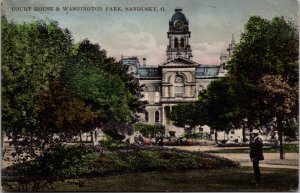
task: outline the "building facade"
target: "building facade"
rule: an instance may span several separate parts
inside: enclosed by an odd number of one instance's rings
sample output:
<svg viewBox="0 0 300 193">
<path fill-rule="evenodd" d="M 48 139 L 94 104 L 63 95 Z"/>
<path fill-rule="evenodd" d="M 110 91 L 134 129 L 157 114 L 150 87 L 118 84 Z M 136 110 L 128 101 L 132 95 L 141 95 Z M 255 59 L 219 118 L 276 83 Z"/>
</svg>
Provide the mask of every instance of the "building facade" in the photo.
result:
<svg viewBox="0 0 300 193">
<path fill-rule="evenodd" d="M 185 15 L 182 13 L 182 9 L 177 8 L 175 11 L 169 22 L 169 31 L 167 32 L 168 42 L 166 53 L 166 60 L 160 64 L 152 65 L 146 65 L 146 61 L 145 57 L 141 65 L 137 57 L 122 57 L 121 62 L 124 65 L 129 65 L 129 72 L 134 74 L 139 80 L 141 85 L 145 85 L 143 94 L 144 94 L 143 100 L 148 101 L 145 114 L 140 114 L 140 121 L 153 124 L 154 123 L 160 123 L 166 126 L 167 133 L 171 136 L 179 136 L 184 133 L 184 129 L 174 126 L 167 116 L 172 110 L 172 106 L 182 103 L 186 103 L 196 101 L 201 90 L 205 89 L 210 82 L 226 75 L 226 63 L 228 60 L 235 43 L 233 39 L 228 49 L 226 54 L 222 53 L 220 59 L 220 64 L 210 65 L 201 64 L 192 60 L 192 49 L 189 43 L 191 33 L 189 30 L 189 22 Z"/>
</svg>

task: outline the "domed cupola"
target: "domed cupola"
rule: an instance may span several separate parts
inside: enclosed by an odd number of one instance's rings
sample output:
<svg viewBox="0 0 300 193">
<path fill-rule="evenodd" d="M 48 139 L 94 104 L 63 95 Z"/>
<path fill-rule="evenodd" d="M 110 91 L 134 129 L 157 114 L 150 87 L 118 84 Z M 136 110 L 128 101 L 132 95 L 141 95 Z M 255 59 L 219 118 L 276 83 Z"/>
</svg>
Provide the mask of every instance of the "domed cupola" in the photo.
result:
<svg viewBox="0 0 300 193">
<path fill-rule="evenodd" d="M 177 8 L 176 7 L 175 12 L 172 17 L 170 21 L 169 22 L 169 30 L 172 31 L 177 31 L 188 30 L 188 21 L 185 16 L 182 12 L 182 9 L 181 8 Z"/>
<path fill-rule="evenodd" d="M 176 8 L 174 13 L 172 17 L 169 21 L 169 30 L 168 34 L 169 44 L 167 48 L 167 55 L 168 59 L 171 59 L 178 56 L 183 57 L 189 59 L 192 57 L 191 48 L 189 44 L 190 33 L 189 28 L 189 23 L 185 16 L 182 12 L 182 8 Z"/>
<path fill-rule="evenodd" d="M 177 20 L 181 20 L 184 24 L 188 24 L 188 22 L 184 14 L 181 12 L 182 10 L 181 8 L 177 8 L 176 7 L 175 12 L 172 17 L 170 23 L 174 24 Z"/>
</svg>

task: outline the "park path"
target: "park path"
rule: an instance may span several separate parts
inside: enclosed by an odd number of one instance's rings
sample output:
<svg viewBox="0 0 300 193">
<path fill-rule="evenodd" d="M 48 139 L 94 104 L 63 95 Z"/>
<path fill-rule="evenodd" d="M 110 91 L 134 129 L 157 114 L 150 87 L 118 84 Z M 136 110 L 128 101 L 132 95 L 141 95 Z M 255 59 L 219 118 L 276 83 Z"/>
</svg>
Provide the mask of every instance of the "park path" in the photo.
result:
<svg viewBox="0 0 300 193">
<path fill-rule="evenodd" d="M 297 153 L 285 153 L 285 159 L 281 160 L 279 156 L 279 153 L 264 153 L 264 160 L 259 162 L 261 167 L 276 168 L 298 169 L 299 169 L 299 154 Z M 252 163 L 249 157 L 249 153 L 213 153 L 211 154 L 237 161 L 241 163 L 241 166 L 252 166 Z M 205 146 L 172 146 L 174 147 L 169 146 L 168 148 L 174 148 L 183 150 L 194 151 L 211 151 L 229 149 L 245 149 L 245 147 L 239 148 L 241 147 L 227 147 Z"/>
</svg>

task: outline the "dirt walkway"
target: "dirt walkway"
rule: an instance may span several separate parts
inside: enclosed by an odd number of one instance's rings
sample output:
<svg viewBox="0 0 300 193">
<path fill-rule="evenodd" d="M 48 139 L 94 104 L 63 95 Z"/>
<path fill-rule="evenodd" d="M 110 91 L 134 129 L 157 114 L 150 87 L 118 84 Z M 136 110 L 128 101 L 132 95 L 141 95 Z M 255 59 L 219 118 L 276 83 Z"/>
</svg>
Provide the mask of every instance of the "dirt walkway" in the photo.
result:
<svg viewBox="0 0 300 193">
<path fill-rule="evenodd" d="M 299 154 L 297 153 L 285 153 L 285 159 L 281 160 L 279 156 L 279 153 L 264 153 L 264 156 L 265 160 L 261 161 L 260 164 L 261 167 L 282 168 L 299 169 Z M 227 158 L 235 161 L 239 161 L 241 164 L 241 166 L 252 166 L 252 163 L 249 157 L 249 153 L 211 153 L 218 156 Z M 245 147 L 226 147 L 204 146 L 174 146 L 172 147 L 167 147 L 170 148 L 174 148 L 183 150 L 194 151 L 212 151 L 216 150 L 233 149 L 245 149 Z"/>
</svg>

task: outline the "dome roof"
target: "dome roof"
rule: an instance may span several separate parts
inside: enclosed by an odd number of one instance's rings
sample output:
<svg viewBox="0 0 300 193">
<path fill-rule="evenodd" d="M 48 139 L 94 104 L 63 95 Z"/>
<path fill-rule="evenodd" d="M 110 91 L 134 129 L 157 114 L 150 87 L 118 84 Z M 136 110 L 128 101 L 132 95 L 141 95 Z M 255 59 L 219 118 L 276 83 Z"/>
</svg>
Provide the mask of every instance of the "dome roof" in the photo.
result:
<svg viewBox="0 0 300 193">
<path fill-rule="evenodd" d="M 171 22 L 174 23 L 175 21 L 180 19 L 181 20 L 185 23 L 187 23 L 187 20 L 184 14 L 181 12 L 183 10 L 180 8 L 176 8 L 175 11 L 175 15 L 174 13 L 171 19 Z"/>
</svg>

